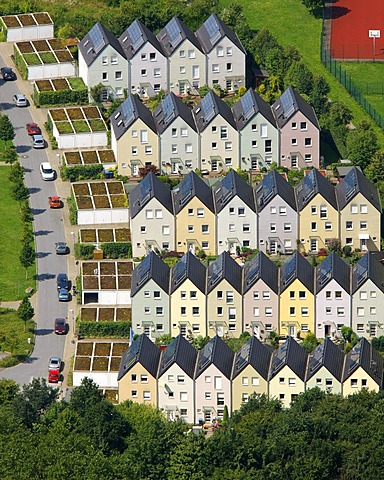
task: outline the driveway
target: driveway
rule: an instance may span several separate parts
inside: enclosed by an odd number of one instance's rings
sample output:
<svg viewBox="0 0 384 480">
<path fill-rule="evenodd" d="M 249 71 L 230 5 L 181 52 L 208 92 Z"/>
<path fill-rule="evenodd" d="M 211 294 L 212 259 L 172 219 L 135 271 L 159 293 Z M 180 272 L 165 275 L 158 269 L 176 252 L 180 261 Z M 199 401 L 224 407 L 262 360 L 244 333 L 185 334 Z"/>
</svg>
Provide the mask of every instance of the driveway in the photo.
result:
<svg viewBox="0 0 384 480">
<path fill-rule="evenodd" d="M 0 112 L 8 115 L 15 129 L 16 135 L 14 142 L 22 164 L 25 168 L 25 182 L 31 193 L 30 203 L 34 219 L 34 227 L 36 243 L 37 269 L 37 306 L 35 310 L 36 332 L 36 342 L 32 356 L 24 363 L 0 372 L 0 377 L 12 379 L 21 384 L 28 383 L 34 377 L 47 377 L 49 358 L 53 356 L 63 357 L 65 337 L 56 335 L 53 330 L 54 317 L 68 317 L 68 304 L 59 302 L 57 297 L 56 284 L 56 275 L 60 272 L 67 273 L 67 256 L 56 256 L 54 248 L 55 242 L 65 240 L 65 235 L 62 210 L 50 210 L 48 204 L 48 196 L 57 195 L 55 182 L 44 182 L 41 177 L 39 166 L 41 162 L 48 160 L 45 150 L 36 150 L 31 147 L 31 142 L 24 125 L 33 120 L 28 108 L 17 108 L 12 101 L 12 96 L 16 93 L 26 93 L 19 91 L 18 86 L 25 82 L 4 82 L 1 78 L 0 83 Z M 0 66 L 4 66 L 4 60 L 0 57 Z"/>
</svg>

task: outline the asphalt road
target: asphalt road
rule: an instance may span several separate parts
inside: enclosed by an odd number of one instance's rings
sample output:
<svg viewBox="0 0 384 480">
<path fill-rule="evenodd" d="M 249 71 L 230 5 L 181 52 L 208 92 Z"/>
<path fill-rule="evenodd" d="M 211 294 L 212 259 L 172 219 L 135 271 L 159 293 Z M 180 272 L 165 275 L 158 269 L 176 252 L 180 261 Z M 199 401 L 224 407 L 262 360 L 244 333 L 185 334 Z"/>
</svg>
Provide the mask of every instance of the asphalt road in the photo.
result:
<svg viewBox="0 0 384 480">
<path fill-rule="evenodd" d="M 14 93 L 21 93 L 16 82 L 5 82 L 0 79 L 0 112 L 8 115 L 15 129 L 16 135 L 14 142 L 22 164 L 25 169 L 25 178 L 26 184 L 30 191 L 30 203 L 34 219 L 34 227 L 36 243 L 37 269 L 37 309 L 35 313 L 36 331 L 35 347 L 32 355 L 26 362 L 0 372 L 0 377 L 12 379 L 21 384 L 29 383 L 33 377 L 47 377 L 49 358 L 53 356 L 63 357 L 65 336 L 56 335 L 53 329 L 54 317 L 68 317 L 68 304 L 57 300 L 56 274 L 62 272 L 67 273 L 67 256 L 57 256 L 54 249 L 56 241 L 65 241 L 63 218 L 61 210 L 50 210 L 48 203 L 48 196 L 57 195 L 54 181 L 43 181 L 39 169 L 40 163 L 48 160 L 45 150 L 39 150 L 31 148 L 31 141 L 26 131 L 25 125 L 33 120 L 30 113 L 29 108 L 17 108 L 11 100 Z M 4 66 L 4 61 L 0 59 L 1 66 Z"/>
</svg>

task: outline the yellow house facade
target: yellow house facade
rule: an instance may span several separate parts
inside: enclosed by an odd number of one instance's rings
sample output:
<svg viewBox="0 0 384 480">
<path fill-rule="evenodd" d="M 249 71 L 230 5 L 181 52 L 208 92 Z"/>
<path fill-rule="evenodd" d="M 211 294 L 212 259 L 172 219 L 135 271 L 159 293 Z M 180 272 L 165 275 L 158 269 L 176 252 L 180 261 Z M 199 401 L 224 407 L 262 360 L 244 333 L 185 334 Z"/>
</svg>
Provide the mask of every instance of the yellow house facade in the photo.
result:
<svg viewBox="0 0 384 480">
<path fill-rule="evenodd" d="M 255 369 L 252 365 L 248 365 L 243 372 L 233 379 L 232 384 L 232 403 L 234 411 L 239 409 L 243 403 L 246 403 L 253 394 L 263 395 L 262 394 L 268 395 L 268 383 Z"/>
<path fill-rule="evenodd" d="M 289 407 L 292 401 L 301 393 L 305 392 L 305 382 L 294 373 L 290 367 L 285 366 L 280 372 L 269 381 L 269 399 L 278 399 L 286 409 Z"/>
</svg>

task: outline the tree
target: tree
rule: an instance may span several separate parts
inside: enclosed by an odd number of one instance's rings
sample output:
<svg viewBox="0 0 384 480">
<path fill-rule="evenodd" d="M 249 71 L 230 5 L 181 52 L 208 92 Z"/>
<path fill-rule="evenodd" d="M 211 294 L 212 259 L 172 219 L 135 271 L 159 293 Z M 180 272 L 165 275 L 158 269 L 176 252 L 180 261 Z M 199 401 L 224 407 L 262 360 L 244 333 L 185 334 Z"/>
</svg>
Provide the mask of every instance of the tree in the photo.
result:
<svg viewBox="0 0 384 480">
<path fill-rule="evenodd" d="M 329 242 L 327 248 L 328 253 L 335 252 L 339 255 L 341 255 L 341 241 L 337 238 L 331 238 Z"/>
<path fill-rule="evenodd" d="M 302 0 L 303 5 L 311 11 L 312 14 L 316 9 L 323 8 L 324 6 L 324 0 Z"/>
<path fill-rule="evenodd" d="M 364 170 L 369 164 L 376 153 L 378 152 L 379 148 L 378 142 L 376 134 L 373 130 L 372 126 L 369 122 L 362 120 L 355 131 L 350 131 L 347 137 L 346 142 L 347 156 L 354 164 L 359 166 Z"/>
<path fill-rule="evenodd" d="M 372 158 L 370 162 L 364 171 L 365 176 L 372 182 L 376 184 L 376 183 L 384 181 L 384 151 L 378 151 Z"/>
<path fill-rule="evenodd" d="M 15 131 L 13 126 L 8 116 L 3 114 L 4 115 L 0 115 L 0 140 L 3 140 L 6 151 L 6 142 L 8 141 L 12 141 L 15 137 Z"/>
<path fill-rule="evenodd" d="M 346 326 L 342 326 L 341 329 L 341 334 L 345 342 L 351 342 L 353 331 L 354 330 L 350 327 Z"/>
<path fill-rule="evenodd" d="M 21 252 L 19 258 L 21 264 L 26 270 L 26 279 L 28 279 L 28 268 L 34 264 L 35 258 L 35 252 L 33 248 L 30 244 L 23 244 Z"/>
<path fill-rule="evenodd" d="M 26 295 L 22 300 L 18 308 L 17 312 L 20 319 L 24 321 L 25 326 L 24 331 L 26 328 L 26 322 L 32 319 L 34 315 L 34 310 L 29 299 Z"/>
<path fill-rule="evenodd" d="M 328 107 L 328 95 L 330 91 L 329 85 L 323 76 L 319 75 L 314 78 L 313 82 L 313 86 L 312 90 L 310 94 L 310 102 L 313 107 L 315 111 L 318 115 L 322 114 L 326 112 Z"/>
<path fill-rule="evenodd" d="M 317 339 L 314 333 L 307 333 L 307 334 L 304 339 L 301 346 L 307 353 L 310 353 L 311 352 L 317 347 L 318 343 Z"/>
<path fill-rule="evenodd" d="M 16 162 L 11 165 L 9 172 L 8 178 L 11 182 L 16 183 L 18 183 L 23 182 L 24 178 L 24 167 L 18 162 Z"/>
<path fill-rule="evenodd" d="M 290 86 L 294 87 L 301 94 L 310 95 L 313 89 L 314 83 L 312 74 L 306 65 L 302 62 L 293 62 L 289 68 L 285 77 L 284 82 L 286 89 Z"/>
<path fill-rule="evenodd" d="M 19 387 L 14 380 L 2 379 L 0 381 L 0 406 L 6 403 L 10 403 L 15 397 L 19 390 Z"/>
<path fill-rule="evenodd" d="M 353 117 L 350 109 L 344 103 L 340 102 L 332 102 L 330 105 L 327 117 L 327 123 L 331 126 L 346 125 L 350 123 Z"/>
<path fill-rule="evenodd" d="M 30 194 L 28 188 L 23 184 L 25 183 L 15 183 L 11 193 L 13 198 L 20 203 L 29 198 Z"/>
<path fill-rule="evenodd" d="M 3 157 L 6 163 L 11 164 L 16 163 L 14 162 L 18 161 L 18 156 L 16 148 L 12 145 L 10 148 L 5 150 Z"/>
</svg>

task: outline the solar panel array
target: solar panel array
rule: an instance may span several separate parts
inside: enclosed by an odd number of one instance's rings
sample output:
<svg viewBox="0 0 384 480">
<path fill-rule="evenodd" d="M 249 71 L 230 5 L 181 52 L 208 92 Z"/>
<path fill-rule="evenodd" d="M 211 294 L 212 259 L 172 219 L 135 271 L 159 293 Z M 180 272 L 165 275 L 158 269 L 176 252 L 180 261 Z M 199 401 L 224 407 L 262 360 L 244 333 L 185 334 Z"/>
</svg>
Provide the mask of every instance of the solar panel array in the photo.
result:
<svg viewBox="0 0 384 480">
<path fill-rule="evenodd" d="M 347 202 L 353 197 L 357 190 L 357 180 L 356 173 L 353 169 L 344 177 L 344 182 L 346 186 L 345 196 Z"/>
<path fill-rule="evenodd" d="M 162 102 L 161 107 L 162 107 L 164 123 L 168 123 L 175 118 L 176 113 L 174 104 L 172 100 L 171 95 L 167 95 L 163 101 Z"/>
<path fill-rule="evenodd" d="M 138 286 L 141 286 L 148 278 L 150 274 L 151 266 L 151 255 L 147 255 L 140 264 L 137 268 L 139 269 L 139 277 Z"/>
<path fill-rule="evenodd" d="M 302 182 L 302 186 L 303 188 L 301 192 L 302 194 L 302 199 L 303 203 L 307 203 L 316 193 L 316 186 L 317 186 L 314 168 L 307 176 L 305 176 Z"/>
<path fill-rule="evenodd" d="M 214 117 L 216 113 L 215 103 L 214 101 L 212 92 L 210 92 L 202 99 L 201 104 L 201 108 L 203 112 L 203 117 L 206 123 L 212 120 Z"/>
<path fill-rule="evenodd" d="M 315 351 L 310 356 L 309 363 L 309 367 L 310 371 L 312 371 L 317 370 L 319 366 L 321 366 L 323 359 L 324 355 L 325 341 L 323 341 L 320 345 L 316 347 Z"/>
<path fill-rule="evenodd" d="M 284 268 L 283 273 L 284 277 L 283 280 L 284 284 L 288 284 L 293 278 L 295 276 L 296 270 L 296 255 L 294 255 L 290 257 L 290 258 L 285 264 L 283 268 Z"/>
<path fill-rule="evenodd" d="M 176 352 L 176 348 L 178 343 L 177 341 L 174 341 L 170 344 L 169 344 L 164 352 L 163 357 L 160 368 L 163 370 L 167 369 L 169 366 L 174 360 Z"/>
<path fill-rule="evenodd" d="M 368 277 L 368 255 L 365 255 L 357 264 L 355 267 L 355 270 L 357 278 L 357 287 L 360 287 Z"/>
<path fill-rule="evenodd" d="M 358 344 L 354 346 L 351 352 L 348 373 L 351 373 L 359 362 L 360 357 L 361 353 L 361 345 L 359 342 Z"/>
<path fill-rule="evenodd" d="M 185 204 L 190 197 L 192 196 L 193 186 L 192 177 L 191 175 L 187 175 L 179 185 L 179 187 L 181 194 L 180 204 Z"/>
<path fill-rule="evenodd" d="M 131 40 L 132 46 L 134 51 L 137 51 L 141 46 L 144 42 L 143 34 L 141 29 L 136 19 L 128 28 L 127 30 Z"/>
<path fill-rule="evenodd" d="M 97 22 L 91 29 L 89 32 L 89 37 L 93 45 L 93 49 L 96 54 L 100 52 L 106 44 L 101 27 Z"/>
<path fill-rule="evenodd" d="M 123 359 L 123 364 L 124 370 L 128 370 L 135 362 L 141 346 L 142 339 L 136 341 L 135 340 L 129 348 L 127 356 L 124 362 L 124 360 Z"/>
<path fill-rule="evenodd" d="M 176 264 L 173 268 L 172 273 L 172 277 L 174 285 L 176 286 L 180 285 L 182 281 L 186 278 L 187 270 L 187 266 L 186 262 L 187 258 L 187 255 L 184 255 Z"/>
<path fill-rule="evenodd" d="M 245 264 L 244 271 L 244 276 L 246 279 L 247 285 L 248 285 L 252 284 L 255 280 L 255 279 L 259 277 L 260 273 L 260 255 L 258 254 L 248 262 Z"/>
<path fill-rule="evenodd" d="M 183 39 L 180 27 L 176 19 L 177 18 L 172 18 L 165 27 L 170 41 L 173 47 L 176 47 L 182 40 Z"/>
<path fill-rule="evenodd" d="M 272 174 L 268 175 L 267 175 L 262 179 L 263 195 L 263 203 L 267 203 L 274 194 L 275 192 L 275 180 Z"/>
<path fill-rule="evenodd" d="M 205 21 L 204 25 L 210 39 L 212 45 L 213 45 L 220 39 L 222 35 L 220 30 L 220 26 L 218 23 L 216 18 L 212 15 Z"/>
<path fill-rule="evenodd" d="M 200 370 L 204 369 L 212 360 L 214 345 L 214 341 L 210 341 L 203 349 L 200 354 L 199 367 Z"/>
<path fill-rule="evenodd" d="M 211 286 L 216 284 L 222 277 L 223 267 L 223 255 L 222 255 L 210 265 L 208 271 L 208 281 Z"/>
<path fill-rule="evenodd" d="M 288 339 L 276 352 L 273 360 L 272 367 L 272 373 L 280 369 L 281 366 L 285 363 L 288 349 Z"/>
<path fill-rule="evenodd" d="M 233 174 L 229 173 L 228 173 L 225 178 L 221 181 L 222 189 L 222 203 L 224 204 L 227 200 L 227 199 L 233 195 L 234 190 L 235 186 Z"/>
<path fill-rule="evenodd" d="M 249 341 L 244 344 L 236 355 L 235 364 L 237 370 L 239 370 L 243 368 L 243 367 L 249 360 L 251 348 L 251 344 Z"/>
<path fill-rule="evenodd" d="M 250 88 L 241 98 L 241 103 L 244 115 L 246 121 L 250 119 L 253 115 L 255 112 L 255 105 L 253 92 Z"/>
<path fill-rule="evenodd" d="M 134 105 L 132 96 L 129 96 L 121 105 L 121 110 L 125 126 L 128 126 L 134 121 L 135 117 L 135 105 Z"/>
<path fill-rule="evenodd" d="M 280 102 L 283 109 L 285 119 L 286 118 L 288 118 L 294 113 L 295 109 L 295 104 L 294 99 L 292 93 L 290 89 L 288 89 L 281 95 L 280 100 Z"/>
<path fill-rule="evenodd" d="M 330 254 L 329 256 L 324 259 L 321 264 L 319 271 L 318 281 L 321 286 L 325 284 L 328 281 L 332 274 L 332 258 Z"/>
</svg>

